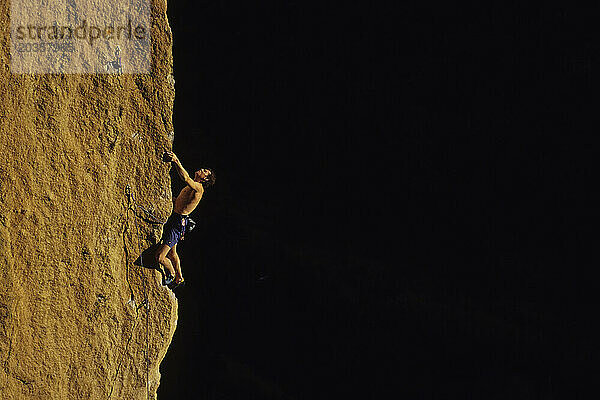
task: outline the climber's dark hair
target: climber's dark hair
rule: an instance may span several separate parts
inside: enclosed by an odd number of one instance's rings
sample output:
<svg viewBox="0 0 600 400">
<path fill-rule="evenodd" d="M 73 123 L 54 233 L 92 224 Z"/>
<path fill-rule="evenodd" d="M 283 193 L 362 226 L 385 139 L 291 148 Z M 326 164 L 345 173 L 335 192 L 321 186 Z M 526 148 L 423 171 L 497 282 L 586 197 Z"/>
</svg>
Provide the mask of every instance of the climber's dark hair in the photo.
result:
<svg viewBox="0 0 600 400">
<path fill-rule="evenodd" d="M 210 175 L 202 181 L 202 185 L 206 188 L 211 186 L 215 184 L 216 178 L 215 174 L 213 170 L 209 168 L 204 168 L 207 169 L 209 172 L 210 170 Z"/>
</svg>

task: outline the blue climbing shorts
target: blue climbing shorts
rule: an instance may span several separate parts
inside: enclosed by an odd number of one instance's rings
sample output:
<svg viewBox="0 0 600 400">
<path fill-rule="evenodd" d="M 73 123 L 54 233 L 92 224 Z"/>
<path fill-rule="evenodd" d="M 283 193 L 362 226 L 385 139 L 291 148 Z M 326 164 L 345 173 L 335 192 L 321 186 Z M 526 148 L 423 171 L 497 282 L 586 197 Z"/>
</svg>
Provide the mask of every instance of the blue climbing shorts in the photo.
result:
<svg viewBox="0 0 600 400">
<path fill-rule="evenodd" d="M 177 244 L 179 240 L 183 239 L 186 229 L 188 222 L 189 217 L 175 213 L 173 212 L 163 227 L 163 232 L 161 240 L 162 243 L 167 245 L 172 248 Z"/>
</svg>

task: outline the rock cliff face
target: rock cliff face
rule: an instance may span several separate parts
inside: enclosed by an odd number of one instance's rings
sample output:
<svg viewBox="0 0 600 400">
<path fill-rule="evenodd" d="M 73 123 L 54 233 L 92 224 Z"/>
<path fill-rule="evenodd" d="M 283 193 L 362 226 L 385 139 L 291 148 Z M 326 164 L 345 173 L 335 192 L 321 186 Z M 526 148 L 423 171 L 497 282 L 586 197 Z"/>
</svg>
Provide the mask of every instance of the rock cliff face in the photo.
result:
<svg viewBox="0 0 600 400">
<path fill-rule="evenodd" d="M 146 223 L 138 217 L 146 208 L 164 222 L 171 210 L 169 165 L 161 161 L 161 153 L 171 147 L 174 88 L 172 73 L 171 32 L 166 19 L 166 0 L 152 0 L 151 6 L 152 62 L 151 73 L 137 75 L 95 74 L 14 75 L 10 71 L 9 2 L 0 3 L 0 148 L 2 152 L 0 158 L 0 399 L 154 399 L 159 382 L 159 367 L 174 334 L 177 316 L 177 302 L 172 292 L 158 284 L 158 272 L 133 265 L 135 258 L 159 237 L 161 226 Z"/>
</svg>

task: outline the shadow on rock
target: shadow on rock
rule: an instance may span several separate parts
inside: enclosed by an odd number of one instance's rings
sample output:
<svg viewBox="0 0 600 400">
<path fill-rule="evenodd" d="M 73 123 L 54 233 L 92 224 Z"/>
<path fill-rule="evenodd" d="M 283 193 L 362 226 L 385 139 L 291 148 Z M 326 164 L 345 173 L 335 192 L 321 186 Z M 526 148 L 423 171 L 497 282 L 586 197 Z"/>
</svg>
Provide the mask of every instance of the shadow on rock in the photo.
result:
<svg viewBox="0 0 600 400">
<path fill-rule="evenodd" d="M 156 253 L 160 244 L 157 243 L 144 250 L 140 256 L 134 261 L 134 265 L 143 267 L 149 269 L 158 270 L 164 277 L 164 271 L 160 266 L 156 258 Z"/>
</svg>

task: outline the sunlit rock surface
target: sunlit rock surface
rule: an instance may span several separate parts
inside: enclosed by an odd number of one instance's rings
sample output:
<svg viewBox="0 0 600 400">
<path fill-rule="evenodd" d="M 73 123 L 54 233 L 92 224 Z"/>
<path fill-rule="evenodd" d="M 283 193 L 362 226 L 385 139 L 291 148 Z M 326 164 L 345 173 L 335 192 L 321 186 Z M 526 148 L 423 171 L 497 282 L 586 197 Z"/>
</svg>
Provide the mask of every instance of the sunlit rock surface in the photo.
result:
<svg viewBox="0 0 600 400">
<path fill-rule="evenodd" d="M 160 379 L 159 367 L 173 336 L 177 319 L 177 301 L 172 293 L 158 284 L 158 273 L 133 265 L 133 260 L 159 236 L 161 227 L 143 222 L 132 210 L 150 209 L 157 218 L 165 220 L 171 209 L 169 166 L 160 160 L 162 152 L 171 147 L 174 88 L 172 73 L 172 38 L 166 15 L 166 1 L 153 0 L 151 9 L 152 72 L 139 75 L 118 74 L 14 75 L 10 72 L 9 1 L 0 3 L 1 30 L 0 73 L 0 309 L 0 399 L 140 399 L 155 398 Z"/>
</svg>

